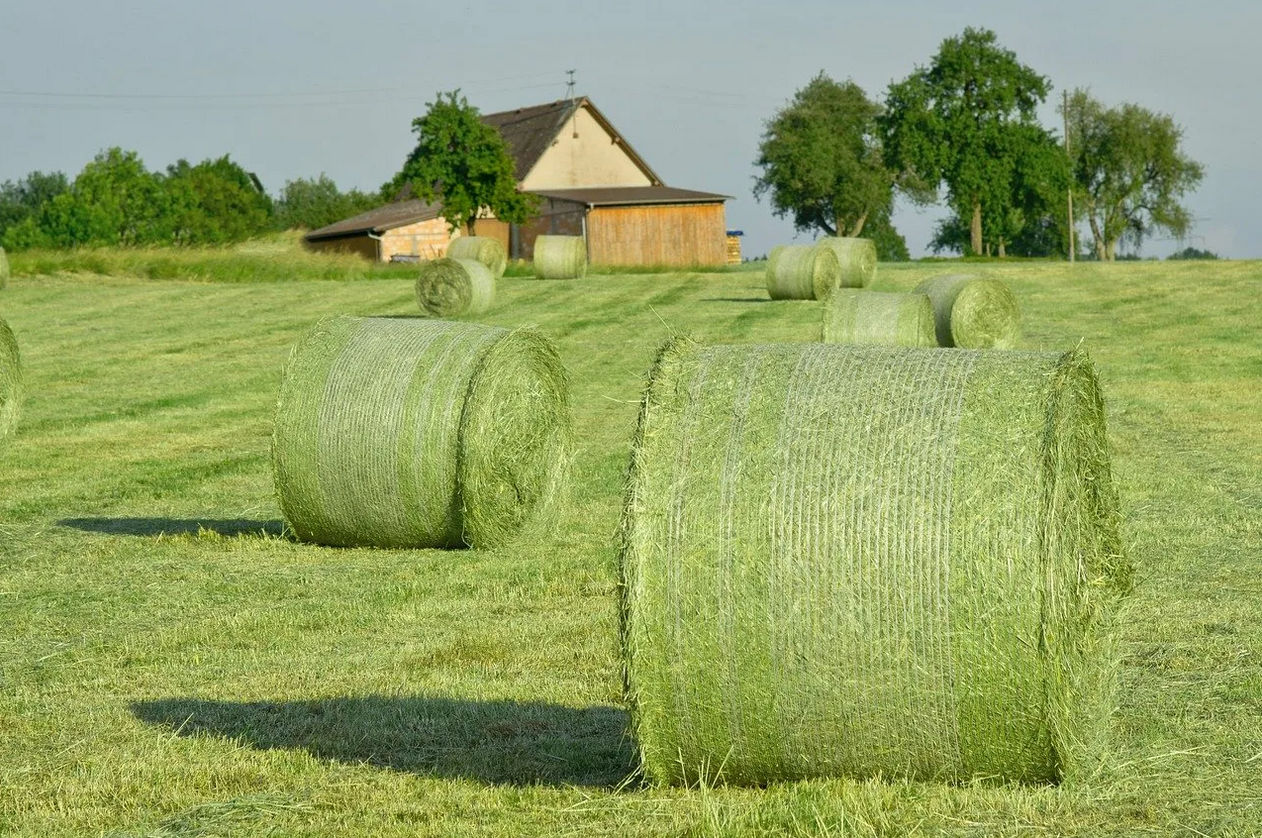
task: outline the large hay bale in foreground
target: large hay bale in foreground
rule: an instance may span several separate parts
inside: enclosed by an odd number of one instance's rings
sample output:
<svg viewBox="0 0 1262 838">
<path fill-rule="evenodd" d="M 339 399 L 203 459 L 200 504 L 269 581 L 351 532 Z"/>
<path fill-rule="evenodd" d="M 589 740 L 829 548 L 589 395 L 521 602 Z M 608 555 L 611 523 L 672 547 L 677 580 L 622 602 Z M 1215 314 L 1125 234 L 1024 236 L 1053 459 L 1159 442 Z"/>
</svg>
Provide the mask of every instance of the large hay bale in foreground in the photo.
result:
<svg viewBox="0 0 1262 838">
<path fill-rule="evenodd" d="M 578 236 L 540 235 L 535 238 L 533 249 L 533 271 L 537 279 L 572 279 L 584 277 L 588 268 L 585 237 Z"/>
<path fill-rule="evenodd" d="M 702 347 L 678 340 L 664 349 L 651 373 L 633 446 L 621 557 L 624 668 L 634 729 L 646 775 L 663 783 L 715 778 L 754 784 L 820 775 L 891 776 L 963 781 L 981 777 L 1046 783 L 1074 777 L 1092 765 L 1107 724 L 1115 657 L 1110 622 L 1112 605 L 1129 584 L 1106 445 L 1103 405 L 1091 364 L 1082 353 L 981 352 L 795 344 Z"/>
<path fill-rule="evenodd" d="M 497 279 L 503 276 L 507 266 L 507 253 L 503 244 L 497 239 L 478 236 L 461 236 L 452 240 L 446 254 L 447 258 L 458 259 L 471 259 L 479 262 L 487 267 L 493 277 Z"/>
<path fill-rule="evenodd" d="M 434 317 L 445 318 L 469 314 L 479 314 L 489 310 L 494 298 L 495 281 L 490 270 L 482 263 L 472 259 L 454 258 L 443 258 L 421 263 L 415 286 L 418 303 L 423 310 Z"/>
<path fill-rule="evenodd" d="M 5 321 L 0 318 L 0 448 L 1 450 L 16 431 L 19 419 L 22 400 L 24 394 L 19 349 L 15 335 Z"/>
<path fill-rule="evenodd" d="M 282 383 L 272 444 L 275 481 L 286 520 L 300 539 L 335 546 L 419 547 L 492 546 L 506 543 L 548 519 L 565 474 L 570 431 L 567 383 L 560 359 L 550 341 L 532 329 L 508 330 L 472 324 L 397 318 L 335 317 L 319 322 L 293 349 Z"/>
<path fill-rule="evenodd" d="M 876 248 L 873 241 L 865 238 L 847 237 L 824 237 L 816 243 L 816 247 L 826 247 L 833 251 L 838 258 L 841 271 L 839 286 L 843 288 L 860 288 L 868 286 L 874 279 L 878 263 Z"/>
<path fill-rule="evenodd" d="M 1005 349 L 1014 347 L 1020 332 L 1020 316 L 1016 299 L 1006 285 L 998 280 L 981 278 L 971 275 L 945 275 L 924 280 L 915 288 L 915 292 L 926 294 L 930 297 L 934 310 L 938 342 L 941 346 L 978 349 L 994 348 Z"/>
<path fill-rule="evenodd" d="M 11 272 L 6 252 L 3 247 L 0 247 L 0 289 L 6 289 Z"/>
<path fill-rule="evenodd" d="M 799 300 L 825 300 L 839 287 L 841 275 L 841 265 L 834 251 L 829 248 L 819 248 L 813 245 L 781 245 L 771 249 L 766 270 L 766 280 L 769 296 L 774 300 L 792 299 Z"/>
<path fill-rule="evenodd" d="M 844 288 L 838 290 L 827 302 L 824 308 L 821 340 L 826 343 L 858 344 L 891 346 L 930 347 L 937 346 L 932 305 L 927 295 L 880 292 Z"/>
</svg>

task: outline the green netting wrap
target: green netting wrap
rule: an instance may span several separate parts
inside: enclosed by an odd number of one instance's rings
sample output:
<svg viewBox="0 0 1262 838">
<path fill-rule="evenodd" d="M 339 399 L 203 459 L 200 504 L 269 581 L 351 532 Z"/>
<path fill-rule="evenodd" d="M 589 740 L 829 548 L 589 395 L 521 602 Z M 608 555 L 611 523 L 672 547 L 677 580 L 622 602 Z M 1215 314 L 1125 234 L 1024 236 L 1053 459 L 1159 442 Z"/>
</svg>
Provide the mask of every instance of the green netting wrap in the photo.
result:
<svg viewBox="0 0 1262 838">
<path fill-rule="evenodd" d="M 1019 333 L 1019 312 L 1016 300 L 1005 284 L 997 280 L 980 278 L 970 275 L 946 275 L 925 280 L 916 287 L 915 292 L 930 296 L 934 310 L 938 342 L 941 346 L 980 349 L 990 348 L 1005 349 L 1015 346 Z"/>
<path fill-rule="evenodd" d="M 415 286 L 418 303 L 425 312 L 432 316 L 441 318 L 454 317 L 466 314 L 479 314 L 489 310 L 494 298 L 495 281 L 489 269 L 477 260 L 458 258 L 443 258 L 421 263 Z"/>
<path fill-rule="evenodd" d="M 827 299 L 838 287 L 841 275 L 841 267 L 835 253 L 830 248 L 818 248 L 813 245 L 783 245 L 773 248 L 769 255 L 766 276 L 768 292 L 772 300 L 793 299 Z"/>
<path fill-rule="evenodd" d="M 16 431 L 18 423 L 23 395 L 23 385 L 19 351 L 15 335 L 5 321 L 0 318 L 0 450 L 4 447 Z"/>
<path fill-rule="evenodd" d="M 6 289 L 11 272 L 6 253 L 3 247 L 0 247 L 0 289 Z"/>
<path fill-rule="evenodd" d="M 890 776 L 960 781 L 983 777 L 1042 783 L 1073 779 L 1093 766 L 1112 702 L 1114 605 L 1130 584 L 1106 446 L 1103 402 L 1086 355 L 795 344 L 702 347 L 679 339 L 663 349 L 650 375 L 633 449 L 624 517 L 621 571 L 623 657 L 629 705 L 644 770 L 656 782 L 693 782 L 703 777 L 750 784 L 823 775 Z"/>
<path fill-rule="evenodd" d="M 844 288 L 838 290 L 827 302 L 824 308 L 821 340 L 826 343 L 932 347 L 937 345 L 932 305 L 927 295 L 880 292 Z"/>
<path fill-rule="evenodd" d="M 841 271 L 839 285 L 843 288 L 861 288 L 870 284 L 875 277 L 878 261 L 875 245 L 871 239 L 848 237 L 824 237 L 817 242 L 817 247 L 825 247 L 833 251 L 838 258 Z"/>
<path fill-rule="evenodd" d="M 588 268 L 585 238 L 580 236 L 538 235 L 535 240 L 533 250 L 533 271 L 537 279 L 572 279 L 584 277 Z"/>
<path fill-rule="evenodd" d="M 570 434 L 568 389 L 563 366 L 551 342 L 532 329 L 508 330 L 471 324 L 398 318 L 336 317 L 319 322 L 293 349 L 281 386 L 273 443 L 274 476 L 284 516 L 299 539 L 336 546 L 419 547 L 498 546 L 537 528 L 548 521 L 566 475 Z"/>
<path fill-rule="evenodd" d="M 476 236 L 461 236 L 452 240 L 445 256 L 454 259 L 472 259 L 484 265 L 495 279 L 501 278 L 504 274 L 507 264 L 507 253 L 502 243 L 498 239 Z"/>
</svg>

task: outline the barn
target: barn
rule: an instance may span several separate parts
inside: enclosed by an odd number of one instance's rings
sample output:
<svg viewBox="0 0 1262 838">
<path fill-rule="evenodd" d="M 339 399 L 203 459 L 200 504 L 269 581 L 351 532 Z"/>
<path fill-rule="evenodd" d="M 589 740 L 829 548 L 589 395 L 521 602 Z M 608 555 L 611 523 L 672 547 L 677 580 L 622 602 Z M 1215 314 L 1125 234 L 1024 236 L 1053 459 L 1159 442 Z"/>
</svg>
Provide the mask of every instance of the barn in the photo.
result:
<svg viewBox="0 0 1262 838">
<path fill-rule="evenodd" d="M 476 221 L 476 234 L 499 239 L 513 258 L 532 258 L 535 237 L 542 234 L 586 235 L 590 263 L 606 265 L 661 265 L 682 267 L 720 265 L 726 262 L 725 195 L 667 186 L 586 96 L 482 116 L 484 121 L 501 132 L 514 159 L 519 188 L 540 198 L 539 216 L 522 225 L 509 224 L 489 216 Z M 311 249 L 352 251 L 382 261 L 438 258 L 444 255 L 453 235 L 467 234 L 467 229 L 450 233 L 437 205 L 407 198 L 308 233 L 305 240 Z"/>
</svg>

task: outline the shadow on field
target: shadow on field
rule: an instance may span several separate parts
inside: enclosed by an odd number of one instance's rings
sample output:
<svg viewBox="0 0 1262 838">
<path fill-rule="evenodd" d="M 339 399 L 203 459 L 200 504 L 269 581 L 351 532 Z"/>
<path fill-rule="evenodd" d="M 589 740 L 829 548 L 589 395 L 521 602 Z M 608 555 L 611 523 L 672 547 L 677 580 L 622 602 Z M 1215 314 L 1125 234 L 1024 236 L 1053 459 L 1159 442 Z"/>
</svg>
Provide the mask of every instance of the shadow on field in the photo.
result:
<svg viewBox="0 0 1262 838">
<path fill-rule="evenodd" d="M 632 771 L 633 751 L 627 732 L 628 716 L 623 710 L 606 705 L 577 709 L 552 704 L 462 700 L 443 698 L 367 696 L 319 700 L 238 703 L 190 698 L 167 699 L 134 703 L 130 710 L 139 720 L 163 727 L 180 736 L 210 735 L 228 738 L 259 749 L 304 749 L 319 758 L 441 777 L 472 779 L 491 784 L 617 787 Z"/>
<path fill-rule="evenodd" d="M 773 302 L 770 298 L 765 296 L 760 298 L 739 298 L 729 297 L 701 298 L 698 302 L 721 302 L 744 303 L 764 303 Z"/>
<path fill-rule="evenodd" d="M 128 517 L 118 518 L 93 517 L 64 519 L 57 522 L 61 526 L 92 532 L 115 535 L 148 536 L 171 535 L 195 535 L 202 531 L 212 532 L 222 536 L 253 535 L 281 536 L 284 531 L 284 523 L 278 520 L 224 519 L 181 519 Z"/>
</svg>

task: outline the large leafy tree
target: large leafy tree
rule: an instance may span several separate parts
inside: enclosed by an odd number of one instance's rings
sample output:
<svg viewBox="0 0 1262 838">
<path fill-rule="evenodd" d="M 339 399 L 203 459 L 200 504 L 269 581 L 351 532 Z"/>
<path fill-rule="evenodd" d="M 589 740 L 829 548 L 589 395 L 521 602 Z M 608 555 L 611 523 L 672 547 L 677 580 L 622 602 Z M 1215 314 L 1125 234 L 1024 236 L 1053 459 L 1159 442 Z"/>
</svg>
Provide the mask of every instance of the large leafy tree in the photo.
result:
<svg viewBox="0 0 1262 838">
<path fill-rule="evenodd" d="M 316 229 L 372 209 L 388 200 L 377 195 L 365 193 L 355 189 L 344 192 L 340 191 L 335 182 L 322 172 L 317 178 L 301 178 L 286 182 L 275 204 L 275 224 L 281 230 L 297 228 Z"/>
<path fill-rule="evenodd" d="M 7 230 L 33 217 L 37 217 L 42 207 L 57 196 L 69 189 L 69 181 L 66 175 L 60 171 L 47 173 L 35 171 L 17 182 L 6 181 L 0 185 L 0 241 Z"/>
<path fill-rule="evenodd" d="M 112 148 L 101 153 L 77 175 L 70 189 L 46 204 L 41 212 L 39 225 L 45 238 L 38 243 L 53 246 L 170 244 L 176 242 L 177 222 L 177 195 L 166 187 L 162 174 L 148 171 L 136 152 Z"/>
<path fill-rule="evenodd" d="M 444 217 L 453 231 L 466 224 L 473 233 L 479 213 L 487 209 L 502 221 L 524 223 L 537 208 L 537 200 L 517 189 L 514 162 L 505 142 L 497 130 L 481 121 L 478 110 L 455 90 L 445 95 L 438 94 L 424 115 L 413 120 L 413 130 L 419 140 L 400 171 L 385 189 L 394 192 L 408 184 L 414 197 L 439 202 Z"/>
<path fill-rule="evenodd" d="M 258 180 L 226 155 L 217 159 L 207 159 L 193 166 L 183 159 L 168 167 L 165 185 L 176 213 L 175 226 L 176 240 L 182 244 L 224 244 L 240 241 L 264 232 L 270 227 L 273 205 Z"/>
<path fill-rule="evenodd" d="M 969 219 L 969 248 L 975 255 L 984 252 L 986 225 L 997 226 L 1005 233 L 1015 217 L 1011 212 L 1019 207 L 1019 170 L 1032 166 L 1025 156 L 1040 157 L 1050 137 L 1038 126 L 1035 111 L 1051 89 L 1047 79 L 1019 62 L 1013 52 L 1000 46 L 993 31 L 969 28 L 959 36 L 946 39 L 928 67 L 919 67 L 905 80 L 891 84 L 881 122 L 886 160 L 897 169 L 910 171 L 936 189 L 945 183 L 948 203 L 959 217 Z M 1002 235 L 993 238 L 1001 248 L 1006 242 Z"/>
<path fill-rule="evenodd" d="M 1066 107 L 1062 107 L 1068 126 L 1076 204 L 1090 225 L 1097 259 L 1114 260 L 1119 241 L 1128 240 L 1137 245 L 1156 230 L 1165 230 L 1176 236 L 1185 234 L 1191 225 L 1191 213 L 1179 201 L 1200 183 L 1204 168 L 1181 150 L 1182 132 L 1171 117 L 1129 103 L 1109 109 L 1080 88 L 1071 94 Z"/>
</svg>

